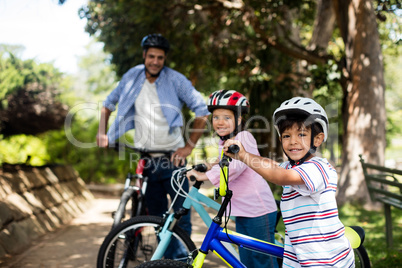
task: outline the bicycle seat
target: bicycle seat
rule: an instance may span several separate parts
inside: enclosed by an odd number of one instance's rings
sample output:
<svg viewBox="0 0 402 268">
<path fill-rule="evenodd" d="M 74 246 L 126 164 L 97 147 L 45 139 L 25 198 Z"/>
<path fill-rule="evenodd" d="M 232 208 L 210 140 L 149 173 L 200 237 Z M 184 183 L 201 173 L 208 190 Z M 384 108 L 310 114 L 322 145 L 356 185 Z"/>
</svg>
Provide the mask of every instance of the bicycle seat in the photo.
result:
<svg viewBox="0 0 402 268">
<path fill-rule="evenodd" d="M 363 244 L 365 236 L 365 232 L 363 228 L 359 226 L 345 226 L 345 235 L 349 241 L 353 249 L 359 248 L 361 244 Z"/>
</svg>

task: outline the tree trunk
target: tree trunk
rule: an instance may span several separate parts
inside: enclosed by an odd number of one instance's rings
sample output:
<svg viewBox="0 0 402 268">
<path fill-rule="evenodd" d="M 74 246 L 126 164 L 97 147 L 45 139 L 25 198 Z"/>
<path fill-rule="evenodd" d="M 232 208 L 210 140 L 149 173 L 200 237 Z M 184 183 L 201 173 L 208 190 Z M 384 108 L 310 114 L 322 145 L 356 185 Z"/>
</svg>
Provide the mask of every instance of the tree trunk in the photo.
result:
<svg viewBox="0 0 402 268">
<path fill-rule="evenodd" d="M 312 37 L 307 48 L 309 50 L 318 50 L 322 53 L 328 54 L 326 52 L 329 42 L 332 37 L 336 19 L 334 10 L 334 6 L 332 0 L 318 0 L 317 5 L 317 13 L 316 13 Z"/>
<path fill-rule="evenodd" d="M 338 185 L 338 203 L 342 204 L 348 201 L 360 201 L 369 202 L 368 192 L 364 180 L 363 172 L 359 160 L 359 154 L 362 154 L 367 162 L 383 165 L 384 161 L 385 145 L 385 125 L 386 121 L 384 92 L 385 88 L 383 73 L 383 67 L 382 54 L 380 46 L 378 29 L 372 1 L 368 0 L 334 0 L 337 19 L 345 45 L 345 64 L 343 72 L 343 88 L 344 92 L 343 115 L 343 145 L 342 168 Z"/>
</svg>

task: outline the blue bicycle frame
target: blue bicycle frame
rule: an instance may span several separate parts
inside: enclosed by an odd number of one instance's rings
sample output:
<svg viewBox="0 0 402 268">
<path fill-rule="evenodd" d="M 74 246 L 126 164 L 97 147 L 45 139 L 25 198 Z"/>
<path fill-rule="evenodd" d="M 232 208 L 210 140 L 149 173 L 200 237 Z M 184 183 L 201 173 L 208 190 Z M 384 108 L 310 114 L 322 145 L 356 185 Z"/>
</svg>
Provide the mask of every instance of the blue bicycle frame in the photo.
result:
<svg viewBox="0 0 402 268">
<path fill-rule="evenodd" d="M 211 225 L 212 221 L 211 217 L 206 210 L 205 207 L 211 208 L 217 211 L 220 209 L 221 205 L 208 197 L 199 192 L 199 189 L 202 183 L 202 182 L 197 181 L 190 190 L 182 206 L 186 210 L 190 210 L 192 206 L 200 216 L 203 221 L 208 228 Z M 162 229 L 158 234 L 160 241 L 151 259 L 152 260 L 157 260 L 162 258 L 171 240 L 173 232 L 172 231 L 174 227 L 177 223 L 180 217 L 177 213 L 172 213 L 167 216 L 164 225 Z M 232 246 L 225 246 L 238 258 L 239 258 L 238 254 Z M 233 219 L 236 217 L 230 217 Z"/>
<path fill-rule="evenodd" d="M 202 267 L 205 258 L 207 254 L 206 253 L 210 250 L 220 257 L 226 264 L 232 267 L 247 267 L 240 262 L 238 258 L 234 257 L 231 252 L 230 252 L 223 246 L 222 241 L 230 243 L 234 243 L 246 248 L 250 249 L 266 254 L 281 258 L 283 257 L 284 248 L 281 246 L 275 244 L 260 240 L 244 235 L 224 229 L 219 225 L 219 224 L 212 222 L 207 234 L 199 250 L 199 252 L 193 263 L 193 267 L 196 268 Z"/>
<path fill-rule="evenodd" d="M 194 260 L 193 265 L 194 268 L 200 268 L 203 264 L 207 253 L 211 250 L 222 259 L 225 263 L 231 267 L 247 267 L 241 263 L 239 259 L 233 256 L 233 254 L 226 249 L 221 242 L 226 242 L 236 244 L 240 246 L 266 254 L 281 258 L 283 258 L 284 249 L 282 246 L 257 239 L 228 230 L 221 227 L 223 215 L 232 197 L 232 192 L 226 188 L 227 184 L 222 184 L 221 182 L 219 192 L 224 194 L 225 198 L 219 210 L 217 215 L 213 220 L 204 239 L 197 256 Z M 227 170 L 223 174 L 225 181 L 227 177 Z"/>
</svg>

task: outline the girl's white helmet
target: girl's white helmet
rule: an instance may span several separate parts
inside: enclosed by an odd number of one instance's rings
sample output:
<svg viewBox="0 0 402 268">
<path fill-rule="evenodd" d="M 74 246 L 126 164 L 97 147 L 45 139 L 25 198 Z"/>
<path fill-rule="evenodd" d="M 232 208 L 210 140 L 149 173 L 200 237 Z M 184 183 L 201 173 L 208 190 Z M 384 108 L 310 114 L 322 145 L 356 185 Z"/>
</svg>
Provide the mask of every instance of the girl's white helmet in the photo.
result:
<svg viewBox="0 0 402 268">
<path fill-rule="evenodd" d="M 295 97 L 291 99 L 283 102 L 280 107 L 276 109 L 273 115 L 273 119 L 274 125 L 279 135 L 278 123 L 283 120 L 287 119 L 289 115 L 306 115 L 307 117 L 306 121 L 311 121 L 321 124 L 324 134 L 324 143 L 327 139 L 328 135 L 329 123 L 327 115 L 324 109 L 317 103 L 313 100 L 309 98 L 299 97 Z"/>
</svg>

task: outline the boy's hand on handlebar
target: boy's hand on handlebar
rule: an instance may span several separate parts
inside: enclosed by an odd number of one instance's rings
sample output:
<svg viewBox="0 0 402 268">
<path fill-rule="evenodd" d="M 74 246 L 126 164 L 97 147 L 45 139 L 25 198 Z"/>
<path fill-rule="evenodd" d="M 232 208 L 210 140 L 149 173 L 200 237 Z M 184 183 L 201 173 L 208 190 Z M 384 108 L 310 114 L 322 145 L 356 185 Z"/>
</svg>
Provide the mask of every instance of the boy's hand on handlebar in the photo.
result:
<svg viewBox="0 0 402 268">
<path fill-rule="evenodd" d="M 231 139 L 228 139 L 224 144 L 223 148 L 225 155 L 226 155 L 234 159 L 240 160 L 246 152 L 243 146 L 240 141 Z M 238 150 L 238 152 L 234 152 L 233 154 L 233 150 Z M 235 147 L 237 146 L 238 148 Z"/>
</svg>

